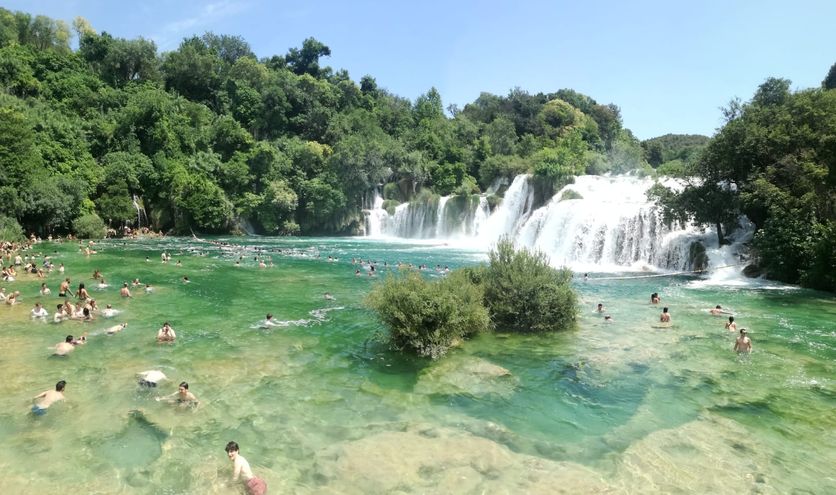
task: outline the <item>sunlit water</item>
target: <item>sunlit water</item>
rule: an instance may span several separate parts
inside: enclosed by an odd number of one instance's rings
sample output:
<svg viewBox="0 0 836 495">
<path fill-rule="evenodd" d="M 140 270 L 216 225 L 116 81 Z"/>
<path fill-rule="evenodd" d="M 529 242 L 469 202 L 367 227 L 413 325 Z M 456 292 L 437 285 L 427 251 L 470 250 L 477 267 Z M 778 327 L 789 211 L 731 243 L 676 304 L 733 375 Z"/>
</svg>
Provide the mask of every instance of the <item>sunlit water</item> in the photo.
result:
<svg viewBox="0 0 836 495">
<path fill-rule="evenodd" d="M 223 446 L 232 439 L 275 493 L 836 493 L 836 304 L 831 295 L 792 288 L 721 287 L 682 277 L 611 279 L 629 274 L 591 274 L 588 281 L 575 277 L 583 308 L 578 329 L 553 336 L 485 335 L 468 342 L 435 364 L 389 351 L 374 339 L 382 328 L 361 302 L 375 280 L 350 262 L 352 258 L 456 267 L 479 263 L 486 255 L 435 244 L 396 243 L 359 239 L 236 239 L 230 242 L 269 250 L 274 267 L 259 269 L 251 251 L 227 250 L 185 239 L 101 243 L 91 258 L 78 254 L 76 244 L 39 244 L 36 249 L 65 264 L 74 287 L 100 268 L 111 287 L 91 292 L 102 307 L 109 302 L 123 313 L 115 318 L 56 324 L 30 321 L 29 310 L 40 299 L 52 315 L 61 276 L 55 271 L 47 280 L 54 295 L 38 297 L 39 280 L 25 275 L 4 287 L 22 292 L 22 305 L 0 307 L 0 444 L 0 493 L 61 493 L 214 494 L 237 493 Z M 731 352 L 734 337 L 723 328 L 724 319 L 706 313 L 716 303 L 733 310 L 740 325 L 750 329 L 755 351 L 745 359 Z M 66 401 L 39 418 L 28 414 L 31 398 L 61 379 L 67 380 Z M 185 410 L 153 400 L 186 380 L 202 403 L 196 410 Z M 67 334 L 90 333 L 89 343 L 66 358 L 50 357 L 50 348 Z M 160 369 L 171 379 L 155 390 L 139 390 L 134 374 L 149 369 Z M 661 308 L 648 304 L 651 292 L 660 292 L 674 319 L 672 329 L 653 328 Z M 133 300 L 119 298 L 120 283 L 138 277 L 156 288 L 150 295 L 135 289 Z M 168 319 L 179 335 L 175 345 L 156 345 L 155 330 Z M 258 325 L 268 311 L 285 326 L 262 330 Z M 124 320 L 128 329 L 113 336 L 101 335 L 102 330 Z M 592 309 L 600 301 L 615 321 L 609 325 Z M 159 262 L 163 249 L 173 254 L 171 264 Z"/>
</svg>

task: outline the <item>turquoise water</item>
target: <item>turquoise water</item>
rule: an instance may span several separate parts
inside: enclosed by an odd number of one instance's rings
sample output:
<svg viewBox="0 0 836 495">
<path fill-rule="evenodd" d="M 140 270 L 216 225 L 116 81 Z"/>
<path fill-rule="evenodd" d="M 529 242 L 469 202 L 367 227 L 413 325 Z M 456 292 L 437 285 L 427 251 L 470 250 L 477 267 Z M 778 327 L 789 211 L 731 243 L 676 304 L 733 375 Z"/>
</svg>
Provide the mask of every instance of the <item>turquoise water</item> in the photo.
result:
<svg viewBox="0 0 836 495">
<path fill-rule="evenodd" d="M 590 281 L 576 280 L 583 310 L 577 330 L 551 336 L 484 335 L 468 342 L 436 363 L 388 351 L 374 336 L 383 329 L 361 302 L 376 278 L 356 274 L 352 258 L 370 259 L 393 266 L 398 262 L 459 267 L 484 261 L 484 253 L 440 245 L 325 238 L 292 239 L 231 238 L 237 248 L 225 249 L 187 239 L 101 242 L 97 254 L 85 258 L 74 244 L 38 244 L 35 249 L 65 264 L 74 288 L 100 269 L 111 287 L 90 292 L 102 308 L 108 302 L 123 313 L 112 319 L 55 324 L 30 321 L 29 310 L 38 299 L 54 313 L 61 276 L 55 271 L 46 279 L 54 295 L 38 297 L 39 279 L 23 276 L 4 287 L 22 292 L 22 305 L 0 307 L 0 440 L 6 448 L 0 453 L 0 493 L 57 493 L 68 487 L 78 493 L 237 493 L 223 446 L 236 439 L 256 474 L 266 479 L 272 493 L 584 493 L 832 493 L 836 491 L 836 392 L 836 302 L 831 295 L 787 287 L 713 287 L 689 276 L 613 280 L 611 274 L 590 274 Z M 707 314 L 716 303 L 732 310 L 740 326 L 750 329 L 754 353 L 740 358 L 731 351 L 735 337 L 723 328 L 724 318 Z M 66 400 L 38 419 L 27 414 L 32 397 L 61 379 L 67 380 Z M 184 379 L 202 402 L 197 409 L 183 409 L 153 399 L 173 392 Z M 89 343 L 65 358 L 50 357 L 50 347 L 68 335 L 89 332 Z M 155 390 L 139 390 L 136 372 L 159 368 L 170 378 Z M 673 328 L 653 328 L 661 308 L 647 303 L 651 292 L 659 292 L 672 314 Z M 120 283 L 137 278 L 154 286 L 153 294 L 133 288 L 134 299 L 119 298 Z M 154 338 L 163 321 L 170 321 L 179 336 L 174 345 L 156 345 Z M 268 311 L 284 326 L 262 329 L 258 325 Z M 601 301 L 615 321 L 608 325 L 593 309 Z M 124 320 L 127 330 L 107 337 L 102 330 Z M 275 266 L 258 268 L 256 248 Z M 169 265 L 159 262 L 162 250 L 172 254 Z"/>
</svg>

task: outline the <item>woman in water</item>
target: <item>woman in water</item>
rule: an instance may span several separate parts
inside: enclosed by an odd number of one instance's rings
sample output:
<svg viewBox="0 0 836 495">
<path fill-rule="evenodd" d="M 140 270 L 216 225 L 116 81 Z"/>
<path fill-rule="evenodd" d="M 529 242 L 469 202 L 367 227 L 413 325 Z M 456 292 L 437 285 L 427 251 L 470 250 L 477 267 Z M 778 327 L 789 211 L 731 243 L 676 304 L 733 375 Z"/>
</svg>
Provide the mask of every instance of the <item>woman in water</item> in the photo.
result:
<svg viewBox="0 0 836 495">
<path fill-rule="evenodd" d="M 80 283 L 77 290 L 76 295 L 78 299 L 83 301 L 89 298 L 89 294 L 85 287 L 85 283 Z"/>
<path fill-rule="evenodd" d="M 157 336 L 157 343 L 170 342 L 174 342 L 176 338 L 176 335 L 173 329 L 167 321 L 163 325 L 159 330 Z"/>
</svg>

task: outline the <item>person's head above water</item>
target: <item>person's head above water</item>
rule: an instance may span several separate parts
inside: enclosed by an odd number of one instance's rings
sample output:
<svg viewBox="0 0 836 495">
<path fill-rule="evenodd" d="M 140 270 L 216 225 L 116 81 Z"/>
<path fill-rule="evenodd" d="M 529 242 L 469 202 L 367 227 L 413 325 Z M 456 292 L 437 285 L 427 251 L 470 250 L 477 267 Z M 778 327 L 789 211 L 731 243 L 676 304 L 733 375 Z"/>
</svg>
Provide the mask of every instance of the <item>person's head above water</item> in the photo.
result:
<svg viewBox="0 0 836 495">
<path fill-rule="evenodd" d="M 722 305 L 717 305 L 716 304 L 715 309 L 722 309 L 721 306 Z"/>
<path fill-rule="evenodd" d="M 180 383 L 179 388 L 187 390 L 189 389 L 189 387 L 188 383 L 184 381 Z"/>
<path fill-rule="evenodd" d="M 238 453 L 240 449 L 238 444 L 233 441 L 231 441 L 226 444 L 225 450 L 228 454 L 237 453 Z"/>
<path fill-rule="evenodd" d="M 663 309 L 663 313 L 667 313 L 669 308 L 668 307 L 664 307 Z"/>
<path fill-rule="evenodd" d="M 272 313 L 269 313 L 266 315 L 266 319 L 269 320 L 273 318 L 273 317 Z"/>
<path fill-rule="evenodd" d="M 61 392 L 64 390 L 66 383 L 66 381 L 62 380 L 60 380 L 60 381 L 56 383 L 55 390 L 59 392 Z"/>
<path fill-rule="evenodd" d="M 73 339 L 73 337 L 72 335 L 68 335 L 67 337 L 66 335 L 65 342 L 68 343 L 72 343 Z"/>
<path fill-rule="evenodd" d="M 729 316 L 729 323 L 733 323 L 734 322 L 734 318 L 733 316 Z"/>
</svg>

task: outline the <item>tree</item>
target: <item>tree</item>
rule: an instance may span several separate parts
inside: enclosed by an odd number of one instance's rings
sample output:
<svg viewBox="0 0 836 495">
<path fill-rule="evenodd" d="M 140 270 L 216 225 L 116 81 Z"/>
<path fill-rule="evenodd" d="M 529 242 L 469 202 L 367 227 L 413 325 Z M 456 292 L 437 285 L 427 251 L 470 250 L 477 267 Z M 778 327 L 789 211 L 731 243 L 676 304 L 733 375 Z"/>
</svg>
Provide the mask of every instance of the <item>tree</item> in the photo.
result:
<svg viewBox="0 0 836 495">
<path fill-rule="evenodd" d="M 324 56 L 331 56 L 331 51 L 329 47 L 312 37 L 309 37 L 303 41 L 302 49 L 291 48 L 285 58 L 287 65 L 292 71 L 298 75 L 307 74 L 316 77 L 320 76 L 321 69 L 319 65 L 319 59 Z"/>
<path fill-rule="evenodd" d="M 827 90 L 836 88 L 836 62 L 831 67 L 825 79 L 823 80 L 822 85 L 823 89 Z"/>
</svg>

